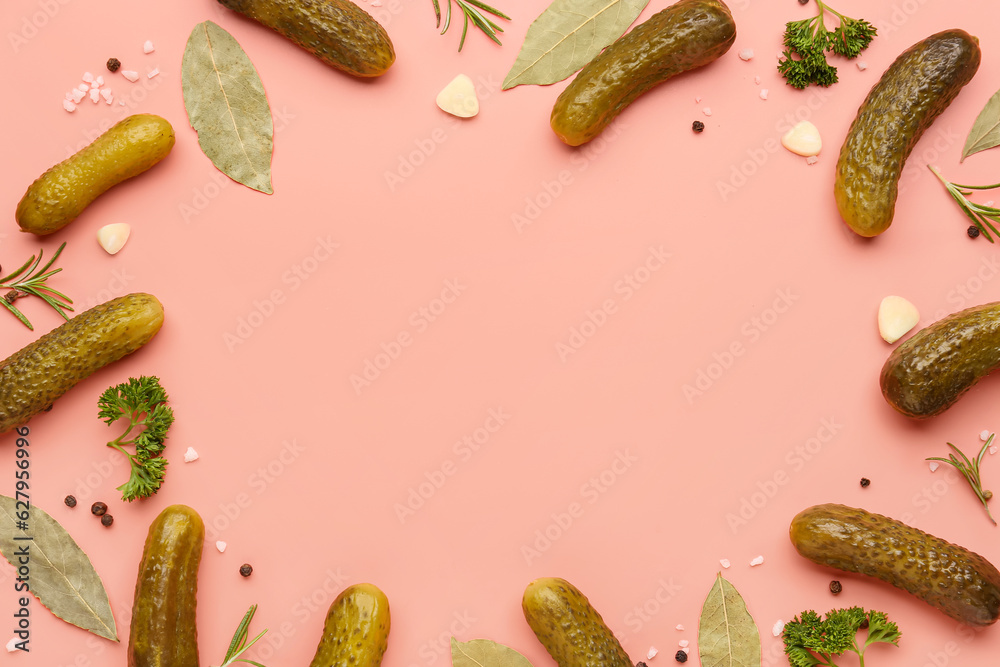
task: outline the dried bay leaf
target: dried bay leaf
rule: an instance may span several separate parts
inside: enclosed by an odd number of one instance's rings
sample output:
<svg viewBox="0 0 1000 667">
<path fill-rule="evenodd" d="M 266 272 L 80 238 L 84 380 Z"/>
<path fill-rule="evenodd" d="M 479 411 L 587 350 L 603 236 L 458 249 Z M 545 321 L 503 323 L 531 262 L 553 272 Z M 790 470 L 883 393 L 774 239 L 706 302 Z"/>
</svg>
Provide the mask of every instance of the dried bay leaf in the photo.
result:
<svg viewBox="0 0 1000 667">
<path fill-rule="evenodd" d="M 761 667 L 761 643 L 757 626 L 747 610 L 745 602 L 733 585 L 722 577 L 720 572 L 705 601 L 700 619 L 698 640 L 700 660 L 703 667 Z"/>
<path fill-rule="evenodd" d="M 556 0 L 530 25 L 523 44 L 514 64 L 502 84 L 503 91 L 524 84 L 546 85 L 561 81 L 588 63 L 606 47 L 620 37 L 648 4 L 649 0 Z"/>
<path fill-rule="evenodd" d="M 962 152 L 961 161 L 973 154 L 1000 145 L 1000 90 L 992 96 L 978 116 L 971 129 Z"/>
<path fill-rule="evenodd" d="M 508 647 L 486 639 L 477 639 L 466 642 L 459 642 L 452 636 L 451 643 L 451 650 L 453 667 L 532 667 L 530 662 L 520 653 Z"/>
<path fill-rule="evenodd" d="M 189 37 L 182 59 L 182 88 L 184 103 L 190 123 L 197 133 L 200 147 L 218 169 L 235 181 L 266 194 L 272 194 L 270 167 L 273 148 L 273 123 L 269 106 L 261 81 L 252 63 L 234 38 L 226 31 L 211 21 L 206 21 L 194 27 Z"/>
<path fill-rule="evenodd" d="M 88 556 L 57 521 L 38 507 L 31 506 L 27 531 L 17 528 L 17 511 L 25 511 L 11 497 L 0 495 L 0 551 L 15 568 L 24 565 L 28 570 L 27 580 L 30 592 L 58 618 L 106 639 L 118 641 L 116 626 L 106 591 Z M 27 563 L 22 563 L 24 550 L 27 549 Z"/>
</svg>

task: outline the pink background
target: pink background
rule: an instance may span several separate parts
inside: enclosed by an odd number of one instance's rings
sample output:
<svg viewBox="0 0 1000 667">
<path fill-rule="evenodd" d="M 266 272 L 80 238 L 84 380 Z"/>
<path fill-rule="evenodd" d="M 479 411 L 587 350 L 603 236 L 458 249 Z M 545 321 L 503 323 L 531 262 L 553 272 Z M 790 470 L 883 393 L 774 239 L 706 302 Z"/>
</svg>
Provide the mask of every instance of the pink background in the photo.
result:
<svg viewBox="0 0 1000 667">
<path fill-rule="evenodd" d="M 52 282 L 83 308 L 127 292 L 150 291 L 166 306 L 166 325 L 147 348 L 88 379 L 30 423 L 32 500 L 59 519 L 91 557 L 109 592 L 123 643 L 113 644 L 65 624 L 32 600 L 31 653 L 12 656 L 18 663 L 56 667 L 123 664 L 137 566 L 148 524 L 169 503 L 196 507 L 210 529 L 200 573 L 199 630 L 202 664 L 219 665 L 235 625 L 250 604 L 260 603 L 254 629 L 271 628 L 256 657 L 267 665 L 309 664 L 332 598 L 349 583 L 371 581 L 388 593 L 394 618 L 385 667 L 448 665 L 448 639 L 490 638 L 517 648 L 537 666 L 552 664 L 520 615 L 520 593 L 537 576 L 565 576 L 587 594 L 637 662 L 653 644 L 668 665 L 680 639 L 696 641 L 699 610 L 724 557 L 761 630 L 765 665 L 787 665 L 771 626 L 802 611 L 857 604 L 886 611 L 904 632 L 900 648 L 876 647 L 868 663 L 988 665 L 1000 649 L 996 628 L 974 634 L 928 606 L 881 584 L 815 567 L 796 554 L 786 536 L 791 516 L 813 503 L 840 502 L 887 514 L 1000 561 L 996 532 L 964 481 L 929 469 L 924 457 L 945 454 L 947 440 L 975 453 L 981 429 L 996 429 L 997 381 L 986 380 L 946 413 L 926 423 L 907 422 L 882 401 L 876 378 L 890 348 L 878 336 L 874 317 L 882 296 L 899 293 L 919 306 L 923 324 L 965 307 L 1000 299 L 1000 250 L 965 235 L 965 220 L 925 165 L 936 164 L 953 180 L 983 184 L 1000 180 L 1000 151 L 957 161 L 974 118 L 997 88 L 1000 9 L 982 2 L 840 0 L 835 8 L 877 24 L 881 34 L 863 55 L 867 71 L 839 59 L 841 82 L 828 89 L 792 90 L 774 70 L 784 23 L 813 13 L 792 0 L 732 0 L 738 41 L 722 60 L 661 87 L 637 101 L 601 139 L 575 150 L 562 145 L 547 126 L 552 103 L 565 84 L 498 89 L 544 0 L 501 4 L 512 16 L 499 48 L 472 30 L 463 53 L 456 53 L 460 24 L 438 36 L 429 0 L 387 0 L 372 10 L 392 36 L 398 59 L 386 77 L 366 83 L 336 72 L 271 32 L 208 1 L 7 0 L 0 5 L 5 90 L 1 208 L 11 213 L 0 233 L 0 262 L 8 271 L 33 253 L 69 243 Z M 840 222 L 831 193 L 837 152 L 861 99 L 898 53 L 932 33 L 956 26 L 979 35 L 985 55 L 979 73 L 909 157 L 893 228 L 872 242 L 857 238 Z M 190 30 L 207 19 L 233 33 L 258 68 L 276 120 L 272 197 L 230 183 L 201 152 L 182 105 L 179 62 Z M 65 231 L 43 239 L 18 232 L 12 213 L 29 183 L 127 112 L 156 112 L 174 124 L 178 142 L 169 157 L 148 173 L 102 197 Z M 103 446 L 112 431 L 97 419 L 96 399 L 106 387 L 141 374 L 160 375 L 178 416 L 168 443 L 169 473 L 158 496 L 126 506 L 114 489 L 128 477 L 124 459 Z M 459 72 L 479 83 L 480 116 L 461 122 L 435 108 L 436 93 Z M 2 358 L 60 322 L 43 303 L 19 300 L 37 332 L 0 313 Z M 127 107 L 84 104 L 72 115 L 60 108 L 63 95 L 87 71 L 104 74 Z M 814 167 L 775 144 L 796 118 L 815 122 L 828 146 Z M 120 255 L 108 256 L 94 241 L 98 227 L 113 222 L 131 222 L 134 235 Z M 3 563 L 0 577 L 0 640 L 6 641 L 16 603 L 12 568 Z M 6 434 L 0 458 L 0 493 L 14 492 L 14 435 Z M 102 67 L 112 55 L 141 73 L 158 66 L 161 76 L 130 84 Z M 86 510 L 94 500 L 108 501 L 116 524 L 107 530 Z M 997 460 L 984 462 L 986 486 L 999 490 Z M 369 363 L 382 366 L 369 385 L 351 385 Z M 826 590 L 833 577 L 845 583 L 839 598 Z M 197 463 L 182 462 L 188 445 L 202 454 Z M 704 373 L 701 396 L 684 393 Z M 61 504 L 68 492 L 81 501 L 74 511 Z M 255 566 L 249 580 L 237 574 L 243 561 Z M 642 19 L 669 4 L 653 0 Z"/>
</svg>

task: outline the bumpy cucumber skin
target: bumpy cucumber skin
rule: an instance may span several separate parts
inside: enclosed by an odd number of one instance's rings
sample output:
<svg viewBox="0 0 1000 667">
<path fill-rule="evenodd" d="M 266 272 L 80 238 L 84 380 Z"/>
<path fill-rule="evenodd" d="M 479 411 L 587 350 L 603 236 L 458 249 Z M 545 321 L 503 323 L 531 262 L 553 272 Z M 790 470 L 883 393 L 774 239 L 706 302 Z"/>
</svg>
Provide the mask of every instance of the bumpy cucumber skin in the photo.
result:
<svg viewBox="0 0 1000 667">
<path fill-rule="evenodd" d="M 141 348 L 159 331 L 164 319 L 163 307 L 154 296 L 143 293 L 132 293 L 96 306 L 74 317 L 12 355 L 0 363 L 0 434 L 26 422 L 35 415 L 51 407 L 54 401 L 78 383 L 105 366 Z"/>
<path fill-rule="evenodd" d="M 244 15 L 279 33 L 329 65 L 355 76 L 367 78 L 380 76 L 386 72 L 395 60 L 394 47 L 385 29 L 372 17 L 351 0 L 219 0 L 220 4 Z"/>
<path fill-rule="evenodd" d="M 197 638 L 196 611 L 197 578 L 205 537 L 204 523 L 196 511 L 186 505 L 173 505 L 164 509 L 150 525 L 137 578 L 127 654 L 127 667 L 199 667 Z"/>
<path fill-rule="evenodd" d="M 530 583 L 523 594 L 522 609 L 526 620 L 540 642 L 560 667 L 632 667 L 632 662 L 612 632 L 585 596 L 573 585 L 561 578 L 540 578 Z"/>
<path fill-rule="evenodd" d="M 825 504 L 807 508 L 794 517 L 790 527 L 790 540 L 801 555 L 816 563 L 845 571 L 869 575 L 908 592 L 955 619 L 969 625 L 982 626 L 993 624 L 1000 615 L 1000 572 L 982 556 L 885 516 L 838 504 Z"/>
<path fill-rule="evenodd" d="M 681 0 L 649 18 L 616 41 L 587 65 L 557 98 L 550 119 L 551 127 L 560 139 L 571 146 L 579 146 L 595 138 L 634 100 L 655 86 L 683 72 L 708 64 L 726 53 L 735 41 L 736 26 L 729 8 L 720 0 Z"/>
<path fill-rule="evenodd" d="M 127 117 L 109 129 L 84 149 L 48 170 L 29 187 L 16 208 L 16 220 L 22 231 L 43 235 L 54 233 L 74 220 L 99 196 L 112 187 L 149 169 L 169 154 L 175 142 L 174 128 L 164 118 L 150 114 L 138 114 Z"/>
<path fill-rule="evenodd" d="M 379 667 L 387 647 L 390 628 L 390 615 L 388 599 L 382 591 L 374 585 L 365 583 L 350 586 L 341 593 L 329 608 L 320 642 L 310 667 Z"/>
<path fill-rule="evenodd" d="M 840 214 L 848 226 L 860 236 L 872 237 L 883 233 L 892 223 L 898 191 L 898 182 L 907 158 L 922 134 L 949 105 L 976 73 L 982 57 L 978 39 L 961 30 L 953 29 L 934 34 L 903 52 L 889 67 L 861 105 L 842 146 L 836 170 L 835 197 Z"/>
<path fill-rule="evenodd" d="M 880 385 L 885 400 L 900 413 L 915 419 L 924 419 L 941 413 L 954 404 L 959 398 L 982 378 L 1000 366 L 1000 301 L 970 308 L 948 316 L 922 329 L 895 349 L 883 365 L 880 378 Z"/>
</svg>

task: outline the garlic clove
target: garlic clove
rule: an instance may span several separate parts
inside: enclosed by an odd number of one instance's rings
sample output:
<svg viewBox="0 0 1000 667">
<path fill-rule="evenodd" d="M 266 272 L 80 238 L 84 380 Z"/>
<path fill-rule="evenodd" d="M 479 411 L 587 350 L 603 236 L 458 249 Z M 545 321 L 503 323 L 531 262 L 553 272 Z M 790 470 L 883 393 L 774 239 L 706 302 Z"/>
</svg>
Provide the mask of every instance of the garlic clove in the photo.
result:
<svg viewBox="0 0 1000 667">
<path fill-rule="evenodd" d="M 479 111 L 479 103 L 473 82 L 467 75 L 459 74 L 439 93 L 436 99 L 436 103 L 443 111 L 460 118 L 468 118 L 476 116 Z"/>
<path fill-rule="evenodd" d="M 888 343 L 894 343 L 916 326 L 919 320 L 919 313 L 915 306 L 903 297 L 895 296 L 887 296 L 882 300 L 878 312 L 878 326 L 881 337 Z"/>
<path fill-rule="evenodd" d="M 810 121 L 801 121 L 789 130 L 781 139 L 782 145 L 791 152 L 804 157 L 817 156 L 822 150 L 822 142 L 818 129 Z"/>
<path fill-rule="evenodd" d="M 98 230 L 97 235 L 98 242 L 104 250 L 113 255 L 120 251 L 127 241 L 130 235 L 130 225 L 127 223 L 114 223 L 102 227 Z"/>
</svg>

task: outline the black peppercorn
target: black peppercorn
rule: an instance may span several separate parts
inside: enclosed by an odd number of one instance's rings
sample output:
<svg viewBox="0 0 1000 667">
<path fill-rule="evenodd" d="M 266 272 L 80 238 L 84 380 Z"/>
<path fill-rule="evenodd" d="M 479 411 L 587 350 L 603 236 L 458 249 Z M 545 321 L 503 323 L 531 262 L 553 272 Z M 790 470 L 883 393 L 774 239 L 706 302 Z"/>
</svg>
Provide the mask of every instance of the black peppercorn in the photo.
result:
<svg viewBox="0 0 1000 667">
<path fill-rule="evenodd" d="M 860 481 L 860 486 L 863 488 L 867 488 L 870 484 L 871 483 L 869 479 L 862 477 Z"/>
<path fill-rule="evenodd" d="M 688 658 L 687 652 L 683 650 L 678 650 L 674 656 L 676 661 L 682 663 L 686 662 Z"/>
<path fill-rule="evenodd" d="M 692 130 L 697 133 L 701 133 L 705 128 L 705 124 L 701 121 L 694 121 L 692 124 Z"/>
<path fill-rule="evenodd" d="M 252 566 L 248 563 L 244 563 L 240 568 L 239 573 L 244 577 L 248 577 L 252 574 L 253 570 Z"/>
<path fill-rule="evenodd" d="M 110 514 L 104 514 L 101 518 L 101 522 L 104 527 L 109 527 L 113 524 L 114 520 L 113 516 Z"/>
<path fill-rule="evenodd" d="M 861 629 L 867 629 L 869 626 L 869 621 L 866 617 L 861 623 L 859 627 Z"/>
<path fill-rule="evenodd" d="M 647 666 L 645 662 L 638 662 L 635 667 L 647 667 Z"/>
<path fill-rule="evenodd" d="M 105 515 L 108 509 L 106 503 L 98 501 L 93 504 L 91 508 L 92 514 L 99 517 Z"/>
<path fill-rule="evenodd" d="M 803 5 L 808 4 L 808 1 L 810 0 L 798 0 L 799 2 L 799 4 Z"/>
<path fill-rule="evenodd" d="M 113 73 L 117 71 L 121 67 L 121 62 L 116 58 L 110 58 L 107 62 L 107 69 Z"/>
<path fill-rule="evenodd" d="M 76 507 L 77 503 L 75 496 L 71 495 L 67 495 L 64 500 L 65 505 L 71 508 Z"/>
<path fill-rule="evenodd" d="M 842 590 L 842 583 L 836 580 L 830 582 L 829 588 L 831 592 L 835 595 L 839 594 Z"/>
<path fill-rule="evenodd" d="M 980 229 L 974 225 L 970 225 L 967 230 L 967 235 L 971 238 L 977 238 L 980 234 Z"/>
</svg>

